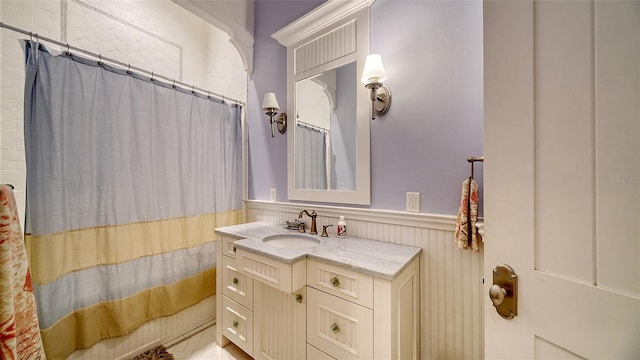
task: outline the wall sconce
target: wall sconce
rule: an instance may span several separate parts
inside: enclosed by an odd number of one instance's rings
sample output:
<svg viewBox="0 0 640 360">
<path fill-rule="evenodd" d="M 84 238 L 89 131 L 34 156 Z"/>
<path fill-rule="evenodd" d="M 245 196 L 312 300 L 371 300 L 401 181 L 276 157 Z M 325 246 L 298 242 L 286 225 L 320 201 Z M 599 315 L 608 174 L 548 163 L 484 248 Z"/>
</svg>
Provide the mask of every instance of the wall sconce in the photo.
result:
<svg viewBox="0 0 640 360">
<path fill-rule="evenodd" d="M 286 131 L 287 125 L 286 118 L 287 120 L 286 113 L 282 112 L 278 115 L 280 108 L 276 97 L 274 93 L 270 92 L 264 94 L 263 105 L 262 107 L 265 114 L 269 116 L 271 125 L 271 129 L 272 137 L 275 137 L 275 128 L 277 124 L 278 131 L 283 135 Z M 278 116 L 276 120 L 274 118 L 277 114 Z"/>
<path fill-rule="evenodd" d="M 361 81 L 370 91 L 370 97 L 372 102 L 371 111 L 371 120 L 375 120 L 376 116 L 377 115 L 381 116 L 387 113 L 391 105 L 391 93 L 389 88 L 382 83 L 386 80 L 386 73 L 383 66 L 380 54 L 371 54 L 367 56 Z"/>
</svg>

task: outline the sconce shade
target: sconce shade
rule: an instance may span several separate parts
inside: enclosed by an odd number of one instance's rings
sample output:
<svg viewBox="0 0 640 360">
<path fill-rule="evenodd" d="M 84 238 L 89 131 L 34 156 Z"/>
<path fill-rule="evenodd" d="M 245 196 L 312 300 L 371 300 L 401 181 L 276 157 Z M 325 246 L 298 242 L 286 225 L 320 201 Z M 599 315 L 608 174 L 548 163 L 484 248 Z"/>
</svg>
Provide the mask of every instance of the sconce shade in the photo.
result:
<svg viewBox="0 0 640 360">
<path fill-rule="evenodd" d="M 262 107 L 265 114 L 269 116 L 269 121 L 271 125 L 271 131 L 272 137 L 275 137 L 275 127 L 277 126 L 278 130 L 281 134 L 285 134 L 287 125 L 286 118 L 286 113 L 282 112 L 278 115 L 280 109 L 276 96 L 273 92 L 268 92 L 264 94 L 263 103 Z M 277 114 L 277 118 L 275 118 Z"/>
<path fill-rule="evenodd" d="M 280 109 L 276 96 L 273 92 L 268 92 L 264 94 L 263 105 L 262 107 L 264 111 L 268 111 L 273 108 L 276 112 L 280 110 Z"/>
<path fill-rule="evenodd" d="M 381 58 L 380 54 L 371 54 L 367 56 L 361 80 L 362 84 L 368 84 L 374 82 L 378 82 L 383 83 L 386 79 L 386 75 Z"/>
</svg>

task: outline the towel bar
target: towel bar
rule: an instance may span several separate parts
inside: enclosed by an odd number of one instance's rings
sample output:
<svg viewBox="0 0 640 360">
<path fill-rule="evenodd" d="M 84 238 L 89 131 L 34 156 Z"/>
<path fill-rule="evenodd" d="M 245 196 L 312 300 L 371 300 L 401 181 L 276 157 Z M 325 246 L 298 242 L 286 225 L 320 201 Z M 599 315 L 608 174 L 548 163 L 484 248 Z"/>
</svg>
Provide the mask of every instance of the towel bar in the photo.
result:
<svg viewBox="0 0 640 360">
<path fill-rule="evenodd" d="M 471 218 L 471 199 L 470 201 L 471 193 L 471 183 L 474 177 L 474 162 L 484 162 L 484 156 L 476 157 L 469 156 L 467 159 L 471 166 L 471 174 L 469 180 L 468 189 L 469 199 L 467 202 L 467 217 L 468 217 L 467 221 L 468 241 L 469 247 L 471 247 L 473 236 L 473 228 Z"/>
</svg>

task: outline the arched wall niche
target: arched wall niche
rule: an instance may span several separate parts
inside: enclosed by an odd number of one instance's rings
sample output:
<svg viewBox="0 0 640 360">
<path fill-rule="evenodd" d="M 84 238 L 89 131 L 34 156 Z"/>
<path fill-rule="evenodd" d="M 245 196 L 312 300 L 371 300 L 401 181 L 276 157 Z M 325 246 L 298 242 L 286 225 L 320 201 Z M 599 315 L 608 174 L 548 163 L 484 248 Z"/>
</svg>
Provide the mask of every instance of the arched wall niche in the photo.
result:
<svg viewBox="0 0 640 360">
<path fill-rule="evenodd" d="M 253 55 L 254 33 L 254 0 L 218 1 L 171 0 L 175 3 L 215 26 L 229 35 L 230 41 L 237 50 L 243 62 L 245 71 L 250 75 L 253 71 Z"/>
</svg>

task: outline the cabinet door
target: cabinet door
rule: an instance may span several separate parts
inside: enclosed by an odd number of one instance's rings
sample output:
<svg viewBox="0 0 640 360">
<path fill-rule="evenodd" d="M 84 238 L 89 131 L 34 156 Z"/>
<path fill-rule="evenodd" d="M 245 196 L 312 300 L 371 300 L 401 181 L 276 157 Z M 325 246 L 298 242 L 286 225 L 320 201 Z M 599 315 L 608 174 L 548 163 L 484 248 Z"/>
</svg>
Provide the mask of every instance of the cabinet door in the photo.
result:
<svg viewBox="0 0 640 360">
<path fill-rule="evenodd" d="M 373 311 L 364 307 L 309 287 L 307 289 L 308 296 L 307 313 L 308 311 L 307 342 L 337 359 L 373 359 Z"/>
<path fill-rule="evenodd" d="M 253 355 L 253 314 L 251 311 L 226 297 L 227 296 L 222 296 L 223 307 L 221 324 L 219 325 L 222 330 L 222 334 L 234 343 L 249 355 Z"/>
<path fill-rule="evenodd" d="M 242 249 L 237 249 L 236 254 L 238 269 L 241 273 L 245 274 L 253 279 L 273 287 L 285 293 L 291 293 L 302 288 L 306 285 L 306 259 L 299 260 L 293 263 L 286 263 L 267 256 L 262 255 Z"/>
<path fill-rule="evenodd" d="M 226 235 L 218 235 L 221 239 L 221 253 L 232 258 L 236 258 L 236 249 L 234 244 L 233 243 L 239 239 Z"/>
<path fill-rule="evenodd" d="M 307 265 L 307 285 L 317 289 L 356 303 L 369 308 L 373 308 L 373 277 L 356 272 L 348 270 L 343 267 L 339 267 L 313 260 L 308 260 Z"/>
<path fill-rule="evenodd" d="M 256 281 L 254 285 L 254 317 L 255 321 L 254 340 L 254 356 L 256 360 L 304 359 L 306 355 L 306 287 L 301 288 L 298 292 L 291 294 L 280 291 L 273 287 Z"/>
<path fill-rule="evenodd" d="M 227 256 L 223 256 L 223 260 L 222 273 L 223 271 L 222 282 L 223 294 L 228 297 L 249 309 L 253 309 L 253 280 L 245 275 L 242 274 L 237 271 L 236 260 Z"/>
</svg>

